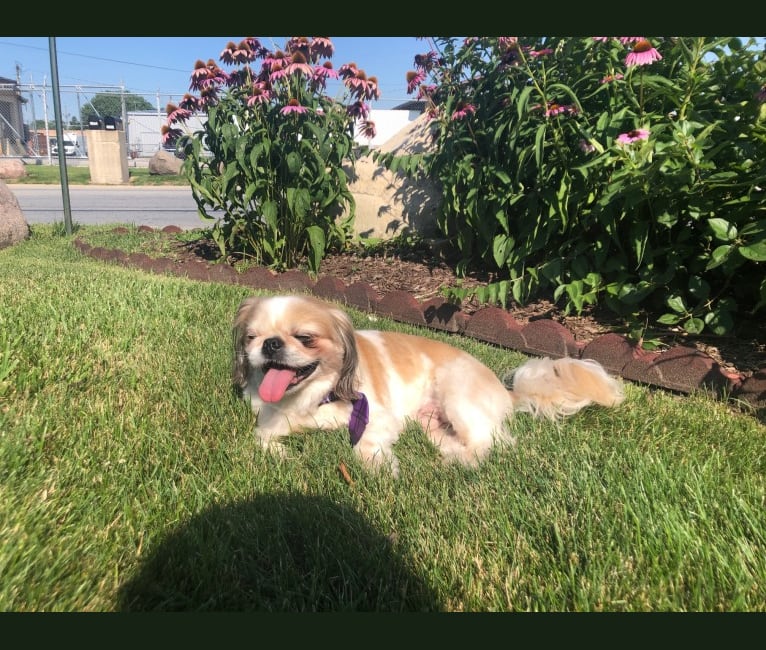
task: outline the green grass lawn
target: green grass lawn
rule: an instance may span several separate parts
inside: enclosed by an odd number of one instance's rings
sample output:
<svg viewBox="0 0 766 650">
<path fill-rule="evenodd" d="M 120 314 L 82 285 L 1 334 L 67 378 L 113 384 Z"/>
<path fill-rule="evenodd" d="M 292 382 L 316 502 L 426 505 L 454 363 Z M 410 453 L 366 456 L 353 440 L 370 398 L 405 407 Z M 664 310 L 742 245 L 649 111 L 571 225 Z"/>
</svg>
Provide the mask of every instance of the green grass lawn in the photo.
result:
<svg viewBox="0 0 766 650">
<path fill-rule="evenodd" d="M 292 437 L 284 461 L 265 454 L 254 439 L 252 413 L 230 386 L 230 323 L 248 288 L 152 275 L 100 263 L 79 254 L 53 227 L 34 226 L 32 239 L 0 253 L 0 611 L 238 610 L 289 611 L 677 611 L 766 611 L 766 427 L 752 415 L 705 395 L 682 396 L 629 384 L 625 404 L 614 410 L 588 409 L 556 426 L 520 414 L 513 420 L 518 446 L 496 450 L 476 471 L 443 465 L 414 425 L 398 443 L 402 475 L 370 474 L 355 460 L 344 430 Z M 524 360 L 521 355 L 466 338 L 422 331 L 472 352 L 501 375 Z M 357 326 L 418 331 L 409 327 L 351 310 Z M 343 461 L 354 481 L 348 485 L 337 469 Z"/>
<path fill-rule="evenodd" d="M 61 184 L 60 169 L 58 165 L 26 165 L 27 176 L 17 179 L 5 179 L 6 184 Z M 129 167 L 129 184 L 138 186 L 155 185 L 173 185 L 188 186 L 188 182 L 183 175 L 150 175 L 148 168 L 140 167 Z M 74 185 L 90 184 L 91 180 L 89 166 L 73 166 L 67 165 L 67 183 Z"/>
</svg>

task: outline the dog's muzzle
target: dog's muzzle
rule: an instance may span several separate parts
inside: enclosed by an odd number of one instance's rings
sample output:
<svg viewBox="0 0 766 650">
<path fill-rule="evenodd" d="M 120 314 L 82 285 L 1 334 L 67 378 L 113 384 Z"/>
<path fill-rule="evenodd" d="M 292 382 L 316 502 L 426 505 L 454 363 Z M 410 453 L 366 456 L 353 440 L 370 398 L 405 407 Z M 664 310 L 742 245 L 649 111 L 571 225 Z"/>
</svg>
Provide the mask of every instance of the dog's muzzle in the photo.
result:
<svg viewBox="0 0 766 650">
<path fill-rule="evenodd" d="M 262 352 L 264 356 L 269 359 L 274 359 L 274 358 L 284 346 L 284 341 L 277 337 L 272 337 L 265 340 L 262 345 Z"/>
</svg>

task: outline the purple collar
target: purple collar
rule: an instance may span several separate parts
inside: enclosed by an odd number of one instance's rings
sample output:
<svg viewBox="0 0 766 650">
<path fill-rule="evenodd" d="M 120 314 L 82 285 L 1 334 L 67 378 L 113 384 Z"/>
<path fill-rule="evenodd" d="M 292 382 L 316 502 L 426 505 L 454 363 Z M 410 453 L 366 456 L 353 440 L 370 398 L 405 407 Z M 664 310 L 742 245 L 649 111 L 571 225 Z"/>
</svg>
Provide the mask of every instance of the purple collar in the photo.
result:
<svg viewBox="0 0 766 650">
<path fill-rule="evenodd" d="M 364 393 L 357 393 L 358 397 L 352 400 L 352 412 L 349 420 L 350 442 L 353 447 L 360 439 L 369 421 L 369 408 L 368 401 Z M 320 405 L 329 403 L 334 401 L 338 401 L 338 398 L 333 391 L 320 402 Z"/>
</svg>

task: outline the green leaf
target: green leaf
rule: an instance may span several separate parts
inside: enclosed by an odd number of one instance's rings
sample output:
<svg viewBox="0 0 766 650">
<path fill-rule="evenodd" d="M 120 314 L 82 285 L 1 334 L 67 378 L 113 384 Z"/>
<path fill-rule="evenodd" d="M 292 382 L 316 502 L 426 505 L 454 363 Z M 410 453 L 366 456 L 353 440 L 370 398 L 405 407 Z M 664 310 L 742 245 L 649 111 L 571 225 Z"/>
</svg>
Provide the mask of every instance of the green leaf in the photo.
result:
<svg viewBox="0 0 766 650">
<path fill-rule="evenodd" d="M 766 261 L 766 240 L 762 240 L 745 246 L 741 246 L 737 249 L 740 254 L 747 259 L 758 262 Z"/>
<path fill-rule="evenodd" d="M 275 201 L 265 201 L 261 207 L 260 214 L 261 217 L 268 226 L 271 231 L 277 231 L 278 227 L 277 221 L 278 213 L 278 207 Z"/>
<path fill-rule="evenodd" d="M 711 270 L 725 263 L 734 248 L 728 244 L 720 246 L 713 250 L 710 260 L 706 266 L 706 270 Z"/>
<path fill-rule="evenodd" d="M 289 172 L 294 175 L 298 172 L 301 166 L 301 158 L 298 153 L 293 151 L 288 154 L 286 160 L 287 167 Z"/>
<path fill-rule="evenodd" d="M 309 267 L 314 273 L 318 272 L 321 262 L 324 257 L 326 244 L 325 235 L 324 231 L 319 226 L 313 225 L 306 229 L 308 236 L 310 246 Z"/>
<path fill-rule="evenodd" d="M 686 331 L 692 334 L 698 334 L 703 331 L 705 326 L 703 320 L 699 318 L 694 317 L 689 319 L 685 321 L 683 326 Z"/>
<path fill-rule="evenodd" d="M 687 313 L 686 305 L 682 297 L 677 295 L 675 296 L 671 296 L 667 298 L 666 303 L 674 312 L 678 313 L 683 314 Z"/>
<path fill-rule="evenodd" d="M 493 243 L 493 258 L 498 268 L 503 268 L 514 246 L 514 238 L 502 234 L 494 236 Z"/>
<path fill-rule="evenodd" d="M 658 223 L 668 228 L 670 228 L 675 225 L 678 221 L 678 216 L 670 213 L 666 211 L 661 214 L 657 217 L 657 223 Z"/>
<path fill-rule="evenodd" d="M 542 162 L 544 154 L 545 144 L 546 127 L 547 127 L 546 123 L 542 123 L 537 130 L 535 138 L 535 159 L 538 170 L 542 169 Z"/>
<path fill-rule="evenodd" d="M 516 99 L 517 117 L 521 123 L 524 119 L 528 110 L 527 105 L 528 107 L 529 96 L 533 89 L 531 85 L 525 87 L 519 94 L 518 98 Z"/>
<path fill-rule="evenodd" d="M 707 328 L 716 335 L 721 336 L 728 334 L 734 329 L 734 323 L 730 311 L 718 305 L 715 311 L 710 312 L 706 314 L 704 320 Z"/>
<path fill-rule="evenodd" d="M 675 314 L 665 313 L 658 318 L 657 322 L 664 325 L 673 325 L 677 324 L 680 320 L 680 316 Z"/>
<path fill-rule="evenodd" d="M 722 241 L 732 241 L 736 239 L 738 234 L 736 226 L 721 218 L 710 218 L 708 222 L 716 238 Z"/>
<path fill-rule="evenodd" d="M 695 275 L 690 277 L 688 284 L 689 292 L 697 301 L 702 302 L 708 298 L 710 291 L 710 284 L 700 277 Z"/>
</svg>

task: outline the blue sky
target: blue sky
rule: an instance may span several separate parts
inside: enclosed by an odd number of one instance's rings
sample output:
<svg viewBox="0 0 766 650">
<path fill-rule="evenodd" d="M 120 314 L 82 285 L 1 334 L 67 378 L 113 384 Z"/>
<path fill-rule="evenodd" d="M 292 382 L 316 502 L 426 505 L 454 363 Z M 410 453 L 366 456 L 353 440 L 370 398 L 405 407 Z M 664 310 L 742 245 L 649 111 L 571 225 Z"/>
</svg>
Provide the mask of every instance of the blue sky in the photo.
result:
<svg viewBox="0 0 766 650">
<path fill-rule="evenodd" d="M 64 93 L 65 86 L 81 86 L 80 102 L 84 104 L 88 98 L 100 90 L 93 86 L 110 87 L 124 86 L 127 91 L 144 96 L 153 105 L 157 105 L 157 94 L 162 110 L 168 101 L 177 100 L 188 90 L 190 75 L 197 59 L 216 59 L 229 41 L 239 42 L 242 37 L 82 37 L 64 36 L 55 39 L 63 118 L 77 114 L 77 93 L 73 88 Z M 381 98 L 371 108 L 391 108 L 414 97 L 406 93 L 406 72 L 412 68 L 415 54 L 429 50 L 427 41 L 413 37 L 330 37 L 336 49 L 332 61 L 335 68 L 352 61 L 369 75 L 378 77 Z M 25 37 L 0 36 L 0 77 L 20 80 L 22 84 L 52 85 L 48 36 Z M 286 37 L 259 37 L 267 47 L 283 47 Z M 42 108 L 39 103 L 35 109 L 37 119 L 42 119 Z M 49 105 L 50 116 L 53 120 L 53 108 Z"/>
</svg>

